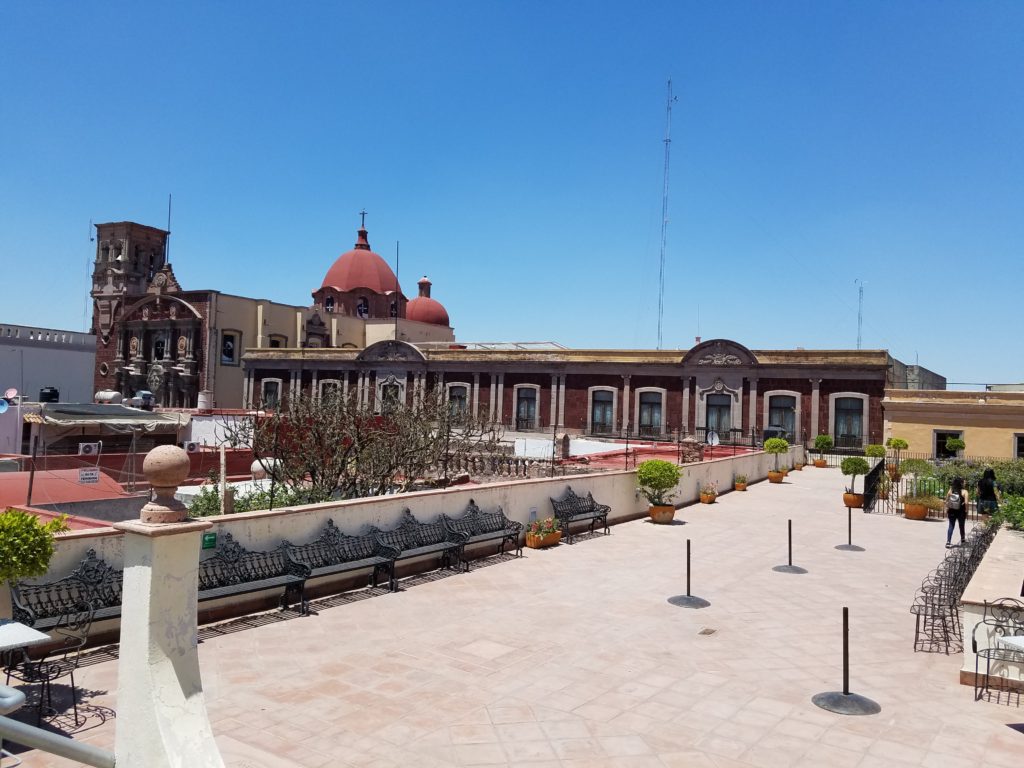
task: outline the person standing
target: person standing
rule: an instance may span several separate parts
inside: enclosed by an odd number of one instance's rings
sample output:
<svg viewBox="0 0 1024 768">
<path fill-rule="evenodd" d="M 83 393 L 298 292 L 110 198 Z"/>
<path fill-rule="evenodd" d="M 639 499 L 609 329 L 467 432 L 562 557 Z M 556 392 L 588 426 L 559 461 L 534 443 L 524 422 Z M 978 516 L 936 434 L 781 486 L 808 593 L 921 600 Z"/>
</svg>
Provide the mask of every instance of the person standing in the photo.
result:
<svg viewBox="0 0 1024 768">
<path fill-rule="evenodd" d="M 961 546 L 965 540 L 965 525 L 967 514 L 967 507 L 969 500 L 968 494 L 963 488 L 963 479 L 958 476 L 953 478 L 951 488 L 945 499 L 948 521 L 946 548 L 952 547 L 951 541 L 954 529 L 959 524 L 960 542 Z"/>
<path fill-rule="evenodd" d="M 1000 492 L 993 469 L 990 467 L 985 469 L 982 477 L 978 482 L 977 493 L 978 512 L 982 514 L 992 514 L 997 511 Z"/>
</svg>

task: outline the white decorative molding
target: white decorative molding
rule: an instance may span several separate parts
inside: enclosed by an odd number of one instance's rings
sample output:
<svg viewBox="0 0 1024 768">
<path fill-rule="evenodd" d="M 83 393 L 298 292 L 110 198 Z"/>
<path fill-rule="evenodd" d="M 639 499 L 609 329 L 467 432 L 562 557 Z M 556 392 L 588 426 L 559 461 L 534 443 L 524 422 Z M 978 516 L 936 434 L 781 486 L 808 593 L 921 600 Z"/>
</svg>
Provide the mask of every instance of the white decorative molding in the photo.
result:
<svg viewBox="0 0 1024 768">
<path fill-rule="evenodd" d="M 520 391 L 525 390 L 534 390 L 534 396 L 535 408 L 533 429 L 540 427 L 540 394 L 541 386 L 537 384 L 522 383 L 513 385 L 513 389 L 512 418 L 514 427 L 518 427 L 518 407 Z"/>
</svg>

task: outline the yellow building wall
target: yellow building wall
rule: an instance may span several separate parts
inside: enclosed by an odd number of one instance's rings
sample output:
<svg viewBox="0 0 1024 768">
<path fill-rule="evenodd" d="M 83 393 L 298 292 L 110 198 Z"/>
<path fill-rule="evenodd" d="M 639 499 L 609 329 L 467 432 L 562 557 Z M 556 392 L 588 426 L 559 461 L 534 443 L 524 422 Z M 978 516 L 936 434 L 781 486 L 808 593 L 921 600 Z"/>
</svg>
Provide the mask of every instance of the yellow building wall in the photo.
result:
<svg viewBox="0 0 1024 768">
<path fill-rule="evenodd" d="M 432 324 L 400 319 L 398 323 L 399 339 L 406 342 L 455 341 L 454 333 L 451 328 Z M 378 342 L 395 338 L 395 325 L 394 320 L 382 320 L 365 320 L 365 345 L 369 346 Z"/>
<path fill-rule="evenodd" d="M 904 412 L 884 405 L 887 437 L 901 437 L 909 442 L 909 451 L 931 454 L 935 452 L 935 431 L 961 431 L 966 447 L 964 454 L 970 456 L 1001 458 L 1015 458 L 1016 435 L 1024 435 L 1024 415 L 998 413 L 998 405 L 983 409 L 975 408 L 973 412 L 964 412 L 960 414 L 940 413 Z"/>
<path fill-rule="evenodd" d="M 241 335 L 237 356 L 240 362 L 243 349 L 268 347 L 271 335 L 281 337 L 281 347 L 298 347 L 301 343 L 301 338 L 297 341 L 297 318 L 304 331 L 305 323 L 313 313 L 311 309 L 262 300 L 223 294 L 217 294 L 217 339 L 213 341 L 214 393 L 216 408 L 241 408 L 244 389 L 244 371 L 241 364 L 224 364 L 220 354 L 222 333 L 229 330 Z M 262 316 L 262 325 L 258 322 Z"/>
</svg>

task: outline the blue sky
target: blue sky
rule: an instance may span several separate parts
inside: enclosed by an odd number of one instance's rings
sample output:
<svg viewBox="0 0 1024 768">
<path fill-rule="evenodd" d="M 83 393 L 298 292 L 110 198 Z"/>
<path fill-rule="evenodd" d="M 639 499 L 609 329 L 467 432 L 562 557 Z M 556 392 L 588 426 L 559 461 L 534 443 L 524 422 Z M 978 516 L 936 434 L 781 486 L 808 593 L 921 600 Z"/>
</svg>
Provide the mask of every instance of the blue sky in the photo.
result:
<svg viewBox="0 0 1024 768">
<path fill-rule="evenodd" d="M 372 246 L 391 262 L 401 240 L 400 279 L 408 296 L 428 273 L 462 340 L 556 340 L 573 347 L 655 347 L 657 339 L 658 270 L 666 80 L 671 75 L 678 100 L 674 107 L 664 346 L 687 348 L 695 336 L 732 338 L 753 348 L 853 348 L 857 338 L 857 278 L 865 281 L 863 344 L 927 366 L 958 382 L 1023 381 L 1019 255 L 1024 236 L 1024 4 L 1016 2 L 688 2 L 646 3 L 436 2 L 324 3 L 7 3 L 0 14 L 0 253 L 9 273 L 0 291 L 0 321 L 81 329 L 94 246 L 88 242 L 88 221 L 132 220 L 163 227 L 168 193 L 174 196 L 171 259 L 182 284 L 306 305 L 336 256 L 351 247 L 364 206 Z"/>
</svg>

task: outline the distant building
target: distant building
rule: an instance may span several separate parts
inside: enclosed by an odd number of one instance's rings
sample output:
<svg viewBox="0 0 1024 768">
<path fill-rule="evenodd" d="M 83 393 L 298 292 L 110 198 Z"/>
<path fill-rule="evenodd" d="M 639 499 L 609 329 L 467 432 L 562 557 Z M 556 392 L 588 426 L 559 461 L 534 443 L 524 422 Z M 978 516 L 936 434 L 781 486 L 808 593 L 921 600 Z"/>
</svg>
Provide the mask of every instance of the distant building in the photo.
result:
<svg viewBox="0 0 1024 768">
<path fill-rule="evenodd" d="M 93 371 L 96 357 L 96 338 L 92 333 L 7 324 L 0 326 L 0 394 L 11 388 L 18 388 L 24 400 L 37 401 L 45 388 L 45 397 L 56 398 L 63 402 L 92 402 Z"/>
<path fill-rule="evenodd" d="M 131 222 L 97 224 L 97 247 L 93 273 L 93 326 L 98 340 L 92 391 L 114 390 L 126 397 L 150 390 L 158 406 L 196 409 L 203 393 L 206 407 L 239 408 L 245 404 L 246 391 L 241 363 L 244 348 L 279 348 L 300 349 L 328 347 L 360 348 L 371 342 L 397 337 L 413 341 L 453 339 L 443 307 L 430 297 L 430 281 L 421 281 L 421 296 L 407 302 L 393 273 L 380 256 L 370 250 L 365 229 L 360 230 L 355 248 L 337 259 L 314 295 L 314 306 L 288 305 L 209 290 L 186 290 L 178 282 L 166 257 L 168 232 Z"/>
<path fill-rule="evenodd" d="M 949 456 L 945 444 L 948 437 L 964 439 L 966 456 L 1002 458 L 1024 458 L 1024 392 L 998 391 L 914 391 L 889 389 L 883 401 L 886 437 L 898 437 L 908 441 L 910 452 L 923 453 L 936 457 Z"/>
</svg>

